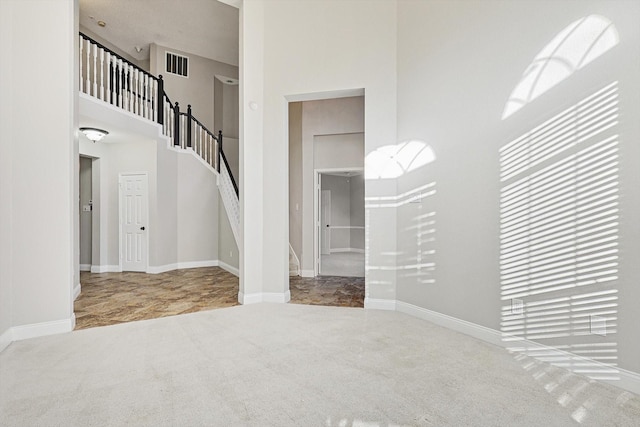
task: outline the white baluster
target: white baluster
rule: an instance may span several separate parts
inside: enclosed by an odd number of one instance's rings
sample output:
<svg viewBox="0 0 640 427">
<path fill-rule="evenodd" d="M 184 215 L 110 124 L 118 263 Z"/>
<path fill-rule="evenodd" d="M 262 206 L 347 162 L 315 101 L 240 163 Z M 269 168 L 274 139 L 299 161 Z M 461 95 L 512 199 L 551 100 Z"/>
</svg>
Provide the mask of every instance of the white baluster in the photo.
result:
<svg viewBox="0 0 640 427">
<path fill-rule="evenodd" d="M 130 112 L 134 112 L 134 105 L 135 101 L 134 94 L 135 87 L 134 74 L 134 69 L 132 65 L 129 65 L 128 69 L 129 73 L 129 84 L 128 88 L 129 104 L 129 110 Z"/>
<path fill-rule="evenodd" d="M 136 113 L 140 116 L 142 116 L 142 82 L 141 84 L 142 77 L 142 73 L 136 67 L 136 97 L 134 98 Z"/>
<path fill-rule="evenodd" d="M 86 60 L 86 78 L 85 93 L 89 94 L 90 96 L 91 92 L 90 71 L 91 46 L 90 40 L 86 40 L 86 53 L 87 51 Z"/>
<path fill-rule="evenodd" d="M 140 109 L 140 105 L 139 76 L 139 71 L 136 67 L 133 71 L 133 77 L 132 81 L 134 83 L 132 88 L 133 104 L 133 110 L 137 115 L 141 115 Z"/>
<path fill-rule="evenodd" d="M 150 100 L 149 95 L 150 95 L 149 90 L 149 79 L 147 74 L 145 73 L 143 77 L 144 77 L 143 83 L 144 91 L 144 101 L 143 106 L 144 108 L 143 113 L 145 118 L 149 118 L 149 104 Z"/>
<path fill-rule="evenodd" d="M 125 74 L 123 68 L 123 64 L 122 59 L 118 59 L 117 62 L 117 66 L 118 86 L 119 91 L 118 94 L 118 105 L 120 108 L 124 108 L 124 106 L 123 101 L 124 103 L 123 84 L 124 76 Z"/>
<path fill-rule="evenodd" d="M 100 48 L 100 99 L 104 101 L 105 100 L 104 93 L 104 53 L 105 53 L 103 48 Z"/>
<path fill-rule="evenodd" d="M 114 56 L 112 56 L 110 61 L 111 67 L 110 66 L 111 74 L 111 78 L 110 82 L 111 88 L 111 100 L 110 100 L 112 104 L 117 105 L 117 85 L 116 76 L 117 62 L 117 58 Z"/>
<path fill-rule="evenodd" d="M 198 125 L 197 124 L 196 139 L 196 147 L 198 147 L 198 154 L 202 155 L 202 126 Z"/>
<path fill-rule="evenodd" d="M 83 43 L 84 39 L 80 35 L 79 38 L 79 66 L 80 64 L 79 73 L 79 90 L 83 92 Z"/>
<path fill-rule="evenodd" d="M 106 64 L 105 68 L 106 70 L 105 89 L 105 96 L 104 100 L 107 102 L 110 102 L 111 90 L 111 85 L 109 75 L 110 77 L 110 72 L 109 72 L 111 61 L 111 56 L 110 52 L 107 51 L 105 52 L 106 56 Z"/>
<path fill-rule="evenodd" d="M 98 97 L 97 72 L 97 60 L 98 46 L 94 44 L 93 47 L 92 51 L 93 73 L 93 91 L 92 95 L 95 97 Z"/>
</svg>

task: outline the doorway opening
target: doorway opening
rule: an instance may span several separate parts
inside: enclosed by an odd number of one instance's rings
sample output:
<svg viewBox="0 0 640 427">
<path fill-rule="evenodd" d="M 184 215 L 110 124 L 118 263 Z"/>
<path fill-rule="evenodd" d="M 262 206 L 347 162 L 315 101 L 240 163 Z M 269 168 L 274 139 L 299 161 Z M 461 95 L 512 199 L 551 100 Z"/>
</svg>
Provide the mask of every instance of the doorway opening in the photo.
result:
<svg viewBox="0 0 640 427">
<path fill-rule="evenodd" d="M 316 177 L 317 189 L 315 203 L 316 222 L 315 239 L 316 244 L 315 257 L 315 276 L 364 277 L 365 270 L 364 219 L 364 185 L 363 170 L 316 170 Z"/>
<path fill-rule="evenodd" d="M 339 98 L 327 98 L 322 94 L 298 96 L 296 101 L 289 102 L 289 243 L 290 247 L 289 282 L 292 303 L 338 306 L 364 307 L 365 281 L 364 162 L 364 91 L 350 91 Z"/>
</svg>

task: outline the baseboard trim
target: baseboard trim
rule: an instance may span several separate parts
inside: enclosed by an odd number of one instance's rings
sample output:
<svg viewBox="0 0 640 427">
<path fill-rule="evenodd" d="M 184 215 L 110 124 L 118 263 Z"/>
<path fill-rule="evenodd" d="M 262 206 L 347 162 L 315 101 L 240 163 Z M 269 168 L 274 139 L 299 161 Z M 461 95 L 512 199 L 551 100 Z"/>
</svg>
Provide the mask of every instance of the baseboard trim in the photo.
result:
<svg viewBox="0 0 640 427">
<path fill-rule="evenodd" d="M 397 310 L 397 304 L 396 300 L 378 299 L 370 298 L 366 297 L 364 301 L 364 308 L 367 309 L 388 310 L 392 311 Z"/>
<path fill-rule="evenodd" d="M 156 266 L 149 266 L 146 272 L 149 274 L 157 274 L 180 269 L 200 268 L 205 267 L 214 267 L 218 266 L 219 260 L 206 260 L 204 261 L 199 261 L 181 262 Z"/>
<path fill-rule="evenodd" d="M 263 302 L 284 303 L 285 303 L 289 302 L 291 298 L 289 289 L 285 292 L 281 293 L 262 293 L 263 298 Z"/>
<path fill-rule="evenodd" d="M 350 252 L 361 253 L 365 253 L 364 249 L 354 248 L 332 248 L 331 250 L 330 248 L 330 253 L 339 253 Z"/>
<path fill-rule="evenodd" d="M 243 292 L 239 292 L 238 297 L 238 302 L 243 305 L 253 304 L 262 302 L 262 294 L 260 293 L 248 294 L 244 294 Z"/>
<path fill-rule="evenodd" d="M 13 341 L 13 337 L 12 328 L 10 328 L 0 335 L 0 352 L 4 351 L 12 342 Z"/>
<path fill-rule="evenodd" d="M 204 260 L 202 261 L 179 262 L 177 263 L 178 269 L 200 268 L 205 267 L 215 267 L 219 265 L 219 261 L 217 260 Z"/>
<path fill-rule="evenodd" d="M 237 277 L 239 277 L 239 269 L 226 263 L 223 261 L 218 261 L 218 266 L 228 272 L 236 276 Z"/>
<path fill-rule="evenodd" d="M 75 301 L 77 299 L 81 292 L 81 283 L 79 283 L 74 287 L 73 292 L 73 300 Z"/>
<path fill-rule="evenodd" d="M 90 272 L 92 267 L 91 264 L 79 264 L 79 270 L 81 271 L 85 271 Z"/>
<path fill-rule="evenodd" d="M 290 292 L 288 289 L 286 292 L 280 293 L 261 293 L 245 294 L 239 291 L 238 298 L 238 302 L 243 305 L 259 303 L 265 302 L 276 303 L 286 303 L 290 301 Z"/>
<path fill-rule="evenodd" d="M 417 317 L 447 328 L 469 335 L 481 340 L 500 346 L 504 346 L 501 333 L 493 329 L 478 325 L 474 323 L 463 320 L 408 303 L 400 301 L 396 301 L 397 311 Z"/>
<path fill-rule="evenodd" d="M 68 319 L 17 326 L 11 328 L 13 341 L 17 341 L 44 336 L 70 332 L 73 330 L 74 324 L 74 319 L 73 316 Z"/>
<path fill-rule="evenodd" d="M 314 270 L 300 270 L 300 276 L 302 277 L 311 278 L 315 277 L 315 273 Z"/>
<path fill-rule="evenodd" d="M 401 301 L 395 301 L 397 311 L 413 316 L 470 336 L 506 349 L 513 348 L 516 343 L 518 347 L 525 347 L 529 350 L 534 349 L 538 350 L 543 354 L 553 354 L 563 359 L 577 361 L 588 365 L 601 367 L 608 370 L 615 369 L 618 379 L 598 380 L 640 395 L 640 374 L 620 368 L 611 366 L 589 358 L 524 339 L 510 340 L 504 340 L 505 335 L 499 331 L 440 313 L 421 307 Z M 365 308 L 368 305 L 365 299 Z"/>
<path fill-rule="evenodd" d="M 98 273 L 117 272 L 122 272 L 122 271 L 119 265 L 92 265 L 90 269 L 91 274 L 92 273 Z"/>
</svg>

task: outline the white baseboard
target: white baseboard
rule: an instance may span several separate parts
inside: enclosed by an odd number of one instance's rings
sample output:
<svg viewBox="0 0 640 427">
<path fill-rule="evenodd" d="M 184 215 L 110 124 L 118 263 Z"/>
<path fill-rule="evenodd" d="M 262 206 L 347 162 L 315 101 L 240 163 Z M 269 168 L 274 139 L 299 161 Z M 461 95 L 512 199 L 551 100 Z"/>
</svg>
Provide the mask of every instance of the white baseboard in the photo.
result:
<svg viewBox="0 0 640 427">
<path fill-rule="evenodd" d="M 315 277 L 314 270 L 300 270 L 300 276 L 302 277 L 311 278 Z"/>
<path fill-rule="evenodd" d="M 390 310 L 393 311 L 397 309 L 397 303 L 395 300 L 379 299 L 375 299 L 366 297 L 364 303 L 364 308 L 367 309 Z"/>
<path fill-rule="evenodd" d="M 180 269 L 200 268 L 205 267 L 215 267 L 219 265 L 219 260 L 207 260 L 203 261 L 199 261 L 181 262 L 156 266 L 148 266 L 146 273 L 151 274 L 157 274 Z"/>
<path fill-rule="evenodd" d="M 75 301 L 77 299 L 81 292 L 81 283 L 79 283 L 74 287 L 73 292 L 73 300 Z"/>
<path fill-rule="evenodd" d="M 290 301 L 290 292 L 288 289 L 286 292 L 280 293 L 261 293 L 245 294 L 239 291 L 238 298 L 238 302 L 243 305 L 259 303 L 263 302 L 282 303 L 286 303 Z"/>
<path fill-rule="evenodd" d="M 364 249 L 354 248 L 331 248 L 330 251 L 330 253 L 337 253 L 350 252 L 361 253 L 365 253 Z"/>
<path fill-rule="evenodd" d="M 620 368 L 610 366 L 595 360 L 524 339 L 517 339 L 517 341 L 503 339 L 504 335 L 499 331 L 456 318 L 408 303 L 396 300 L 397 311 L 411 315 L 433 323 L 465 334 L 481 340 L 504 348 L 525 347 L 529 350 L 538 350 L 541 354 L 554 355 L 560 360 L 572 360 L 586 366 L 600 367 L 605 370 L 615 370 L 614 378 L 601 381 L 640 395 L 640 374 Z M 369 308 L 365 299 L 365 308 Z"/>
<path fill-rule="evenodd" d="M 0 335 L 0 352 L 1 352 L 9 346 L 13 340 L 12 328 L 10 328 Z"/>
<path fill-rule="evenodd" d="M 90 271 L 92 273 L 98 273 L 117 272 L 122 272 L 122 271 L 119 265 L 92 265 Z"/>
<path fill-rule="evenodd" d="M 238 297 L 238 302 L 243 305 L 259 303 L 262 302 L 262 294 L 260 293 L 248 294 L 244 294 L 243 292 L 239 292 Z"/>
<path fill-rule="evenodd" d="M 263 297 L 263 302 L 284 303 L 285 303 L 289 302 L 291 298 L 290 294 L 290 290 L 285 291 L 287 292 L 279 293 L 262 293 Z"/>
<path fill-rule="evenodd" d="M 239 269 L 226 263 L 223 261 L 218 261 L 218 267 L 219 267 L 232 274 L 236 276 L 237 277 L 239 277 Z"/>
<path fill-rule="evenodd" d="M 92 267 L 91 264 L 79 264 L 79 270 L 81 271 L 85 271 L 90 272 Z"/>
<path fill-rule="evenodd" d="M 16 341 L 38 337 L 62 333 L 71 332 L 74 326 L 74 318 L 73 316 L 68 319 L 17 326 L 11 328 L 12 334 L 12 340 Z"/>
<path fill-rule="evenodd" d="M 218 266 L 219 262 L 218 260 L 204 260 L 202 261 L 179 262 L 177 263 L 178 269 L 200 268 L 205 267 L 214 267 Z"/>
<path fill-rule="evenodd" d="M 400 301 L 396 301 L 397 311 L 405 313 L 453 330 L 472 336 L 476 338 L 503 347 L 502 334 L 496 330 L 482 326 L 424 308 L 411 304 Z"/>
</svg>

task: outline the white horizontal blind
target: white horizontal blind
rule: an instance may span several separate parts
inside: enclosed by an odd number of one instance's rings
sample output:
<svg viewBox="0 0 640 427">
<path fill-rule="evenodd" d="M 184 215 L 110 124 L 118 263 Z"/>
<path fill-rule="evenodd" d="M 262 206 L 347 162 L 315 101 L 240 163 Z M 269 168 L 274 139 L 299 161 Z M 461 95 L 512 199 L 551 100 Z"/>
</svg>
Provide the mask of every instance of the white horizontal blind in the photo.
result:
<svg viewBox="0 0 640 427">
<path fill-rule="evenodd" d="M 539 349 L 522 348 L 521 339 L 532 340 L 604 363 L 597 366 L 551 352 L 546 355 L 548 361 L 594 378 L 611 379 L 616 361 L 616 345 L 611 336 L 604 340 L 591 334 L 593 315 L 606 320 L 608 336 L 616 333 L 617 311 L 619 189 L 618 92 L 618 84 L 614 82 L 507 144 L 500 151 L 500 174 L 502 185 L 500 196 L 500 264 L 501 298 L 503 302 L 501 329 L 506 340 L 513 340 L 515 348 L 534 356 L 541 356 Z M 511 299 L 523 300 L 525 309 L 522 313 L 512 313 Z"/>
</svg>

